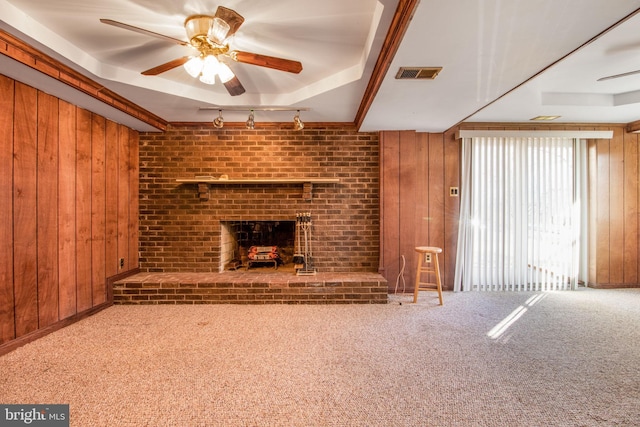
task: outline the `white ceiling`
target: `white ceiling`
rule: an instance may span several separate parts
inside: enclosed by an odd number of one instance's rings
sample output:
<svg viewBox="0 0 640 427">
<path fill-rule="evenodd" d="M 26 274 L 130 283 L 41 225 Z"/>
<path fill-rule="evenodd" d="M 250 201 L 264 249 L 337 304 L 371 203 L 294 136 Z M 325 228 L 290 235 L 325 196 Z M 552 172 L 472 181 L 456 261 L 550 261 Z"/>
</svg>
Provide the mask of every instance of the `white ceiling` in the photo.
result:
<svg viewBox="0 0 640 427">
<path fill-rule="evenodd" d="M 275 0 L 271 1 L 227 0 L 92 0 L 0 0 L 0 27 L 77 70 L 169 122 L 210 122 L 219 112 L 202 108 L 222 106 L 225 122 L 244 121 L 250 108 L 281 107 L 304 110 L 301 115 L 304 122 L 354 122 L 399 0 Z M 398 50 L 359 129 L 363 131 L 392 130 L 444 131 L 462 121 L 525 122 L 537 115 L 561 115 L 560 122 L 628 123 L 640 119 L 640 74 L 598 83 L 597 78 L 640 69 L 640 15 L 619 22 L 640 8 L 640 0 L 421 0 Z M 191 53 L 189 48 L 99 22 L 100 18 L 111 19 L 186 41 L 183 22 L 191 14 L 213 14 L 219 4 L 235 10 L 246 19 L 230 43 L 233 49 L 297 60 L 304 65 L 299 75 L 241 63 L 230 64 L 247 92 L 232 98 L 221 85 L 207 86 L 190 77 L 181 67 L 156 76 L 141 76 L 141 71 Z M 69 88 L 0 55 L 0 72 L 140 130 L 153 128 L 78 93 L 69 93 Z M 443 70 L 435 80 L 395 80 L 399 66 L 443 66 Z M 256 122 L 289 122 L 294 113 L 278 111 L 256 111 Z M 584 44 L 611 27 L 607 32 L 589 44 Z M 248 111 L 224 111 L 225 106 Z"/>
</svg>

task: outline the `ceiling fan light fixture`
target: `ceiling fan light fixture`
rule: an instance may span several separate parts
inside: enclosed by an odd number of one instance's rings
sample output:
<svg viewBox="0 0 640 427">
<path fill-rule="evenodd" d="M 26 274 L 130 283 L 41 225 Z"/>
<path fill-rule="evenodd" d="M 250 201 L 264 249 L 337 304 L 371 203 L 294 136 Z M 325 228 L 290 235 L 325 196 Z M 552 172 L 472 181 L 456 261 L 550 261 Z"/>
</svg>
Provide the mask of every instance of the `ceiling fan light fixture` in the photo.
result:
<svg viewBox="0 0 640 427">
<path fill-rule="evenodd" d="M 195 78 L 197 78 L 201 74 L 203 67 L 203 60 L 201 56 L 193 56 L 185 63 L 183 67 L 184 67 L 188 74 Z"/>
<path fill-rule="evenodd" d="M 235 34 L 238 29 L 242 24 L 244 22 L 244 18 L 234 10 L 222 6 L 218 6 L 217 11 L 216 9 L 215 17 L 219 18 L 229 25 L 230 29 L 227 35 L 228 36 Z"/>
<path fill-rule="evenodd" d="M 225 64 L 221 62 L 219 62 L 218 70 L 218 74 L 222 83 L 226 83 L 233 79 L 235 75 L 229 67 Z"/>
<path fill-rule="evenodd" d="M 199 80 L 203 83 L 210 85 L 214 85 L 215 83 L 215 74 L 212 75 L 203 73 L 199 78 Z"/>
<path fill-rule="evenodd" d="M 110 19 L 100 19 L 100 22 L 147 35 L 184 46 L 191 47 L 199 52 L 199 56 L 183 56 L 143 71 L 140 74 L 147 76 L 155 76 L 181 66 L 185 66 L 185 71 L 194 78 L 198 78 L 206 84 L 215 84 L 216 76 L 221 80 L 230 96 L 243 95 L 246 91 L 237 76 L 225 65 L 221 66 L 218 60 L 226 58 L 238 62 L 297 74 L 302 71 L 302 64 L 298 61 L 243 51 L 231 50 L 227 43 L 237 32 L 245 19 L 234 10 L 219 5 L 214 15 L 190 15 L 184 21 L 184 27 L 189 42 Z"/>
<path fill-rule="evenodd" d="M 254 110 L 251 110 L 247 120 L 246 123 L 246 128 L 252 130 L 255 128 L 254 114 Z"/>
<path fill-rule="evenodd" d="M 209 33 L 213 25 L 212 23 L 214 19 L 214 17 L 207 15 L 195 15 L 187 18 L 184 25 L 190 43 L 193 39 L 197 39 L 199 37 L 206 37 Z"/>
<path fill-rule="evenodd" d="M 219 17 L 214 17 L 212 25 L 209 31 L 208 37 L 213 41 L 219 45 L 223 45 L 228 33 L 229 33 L 230 28 L 229 24 Z"/>
<path fill-rule="evenodd" d="M 224 124 L 224 120 L 222 116 L 222 110 L 219 110 L 219 115 L 215 120 L 214 118 L 213 124 L 215 128 L 219 129 L 223 128 Z"/>
<path fill-rule="evenodd" d="M 206 55 L 203 61 L 203 67 L 202 72 L 208 74 L 217 74 L 220 64 L 217 58 L 213 55 Z"/>
<path fill-rule="evenodd" d="M 204 58 L 203 62 L 202 73 L 201 71 L 200 81 L 206 84 L 215 84 L 215 78 L 218 73 L 219 68 L 220 64 L 216 57 L 212 55 L 208 55 Z"/>
<path fill-rule="evenodd" d="M 299 131 L 303 129 L 304 129 L 304 124 L 300 118 L 300 112 L 299 109 L 293 119 L 294 125 L 294 130 Z"/>
</svg>

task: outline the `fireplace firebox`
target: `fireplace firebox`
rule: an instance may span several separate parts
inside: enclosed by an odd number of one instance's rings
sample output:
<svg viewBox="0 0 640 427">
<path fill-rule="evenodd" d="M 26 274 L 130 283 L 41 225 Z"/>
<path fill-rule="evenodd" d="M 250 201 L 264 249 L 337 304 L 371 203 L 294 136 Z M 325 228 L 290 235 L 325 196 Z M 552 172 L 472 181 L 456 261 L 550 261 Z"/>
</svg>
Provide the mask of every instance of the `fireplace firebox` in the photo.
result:
<svg viewBox="0 0 640 427">
<path fill-rule="evenodd" d="M 256 270 L 264 268 L 275 269 L 281 268 L 293 270 L 293 260 L 295 241 L 295 221 L 283 220 L 229 220 L 221 222 L 221 263 L 219 268 L 220 272 L 227 270 Z"/>
</svg>

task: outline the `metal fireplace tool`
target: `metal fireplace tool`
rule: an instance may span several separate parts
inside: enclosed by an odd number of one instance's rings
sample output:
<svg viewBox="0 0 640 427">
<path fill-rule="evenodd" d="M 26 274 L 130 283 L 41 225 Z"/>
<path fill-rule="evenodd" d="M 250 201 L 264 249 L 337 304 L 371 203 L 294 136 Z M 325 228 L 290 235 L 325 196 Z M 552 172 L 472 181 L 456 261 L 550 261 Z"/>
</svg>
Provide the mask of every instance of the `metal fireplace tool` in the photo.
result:
<svg viewBox="0 0 640 427">
<path fill-rule="evenodd" d="M 312 246 L 312 224 L 311 215 L 310 211 L 305 213 L 296 213 L 296 246 L 293 260 L 297 275 L 316 275 L 316 270 L 313 265 Z"/>
</svg>

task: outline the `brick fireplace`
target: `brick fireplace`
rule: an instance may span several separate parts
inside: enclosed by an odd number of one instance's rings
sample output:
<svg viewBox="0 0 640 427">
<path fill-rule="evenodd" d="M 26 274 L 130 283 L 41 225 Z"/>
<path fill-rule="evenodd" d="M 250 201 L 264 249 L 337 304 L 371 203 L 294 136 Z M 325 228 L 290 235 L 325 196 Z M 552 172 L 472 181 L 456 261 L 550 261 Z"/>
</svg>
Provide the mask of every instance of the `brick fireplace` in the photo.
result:
<svg viewBox="0 0 640 427">
<path fill-rule="evenodd" d="M 247 130 L 236 128 L 216 129 L 210 126 L 171 126 L 165 133 L 141 133 L 140 138 L 140 267 L 141 273 L 220 273 L 229 259 L 223 241 L 224 230 L 230 223 L 295 220 L 297 212 L 310 212 L 313 217 L 314 261 L 318 274 L 334 274 L 377 273 L 379 257 L 379 162 L 378 135 L 374 133 L 358 133 L 352 127 L 338 128 L 308 128 L 297 132 L 284 125 L 265 129 Z M 225 174 L 230 182 L 204 186 L 182 180 L 205 176 L 215 179 Z M 308 187 L 303 184 L 304 178 L 334 180 Z M 277 182 L 260 183 L 263 179 Z"/>
</svg>

